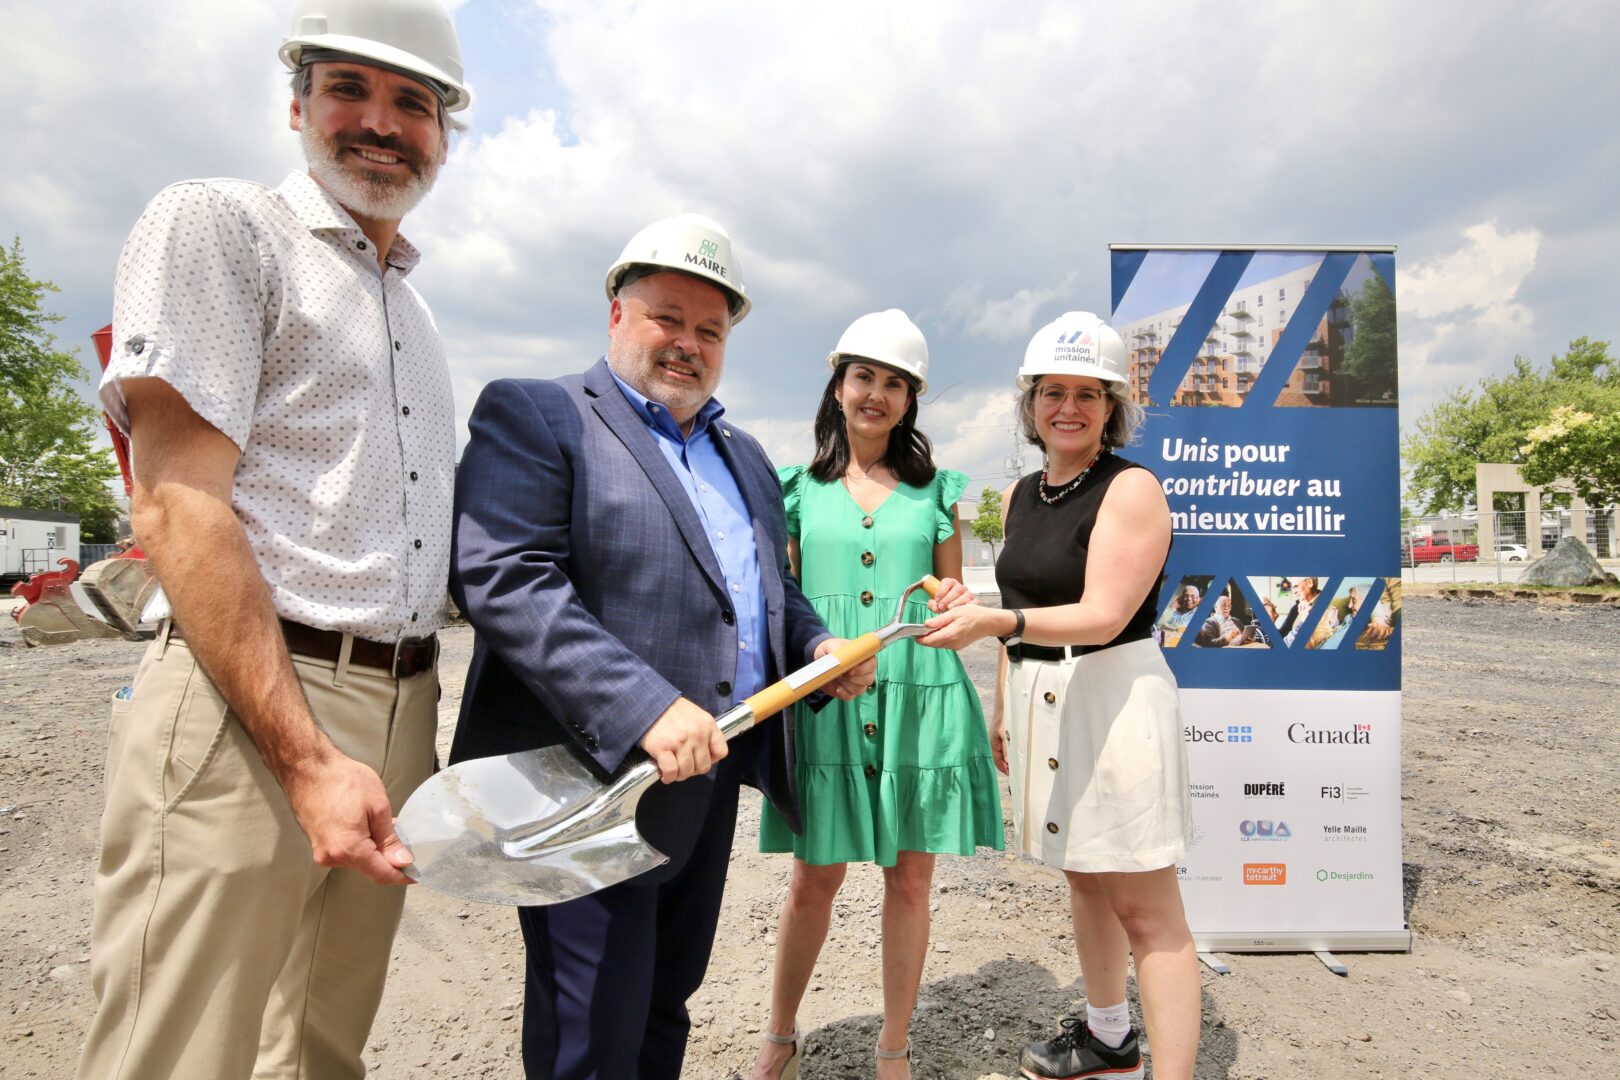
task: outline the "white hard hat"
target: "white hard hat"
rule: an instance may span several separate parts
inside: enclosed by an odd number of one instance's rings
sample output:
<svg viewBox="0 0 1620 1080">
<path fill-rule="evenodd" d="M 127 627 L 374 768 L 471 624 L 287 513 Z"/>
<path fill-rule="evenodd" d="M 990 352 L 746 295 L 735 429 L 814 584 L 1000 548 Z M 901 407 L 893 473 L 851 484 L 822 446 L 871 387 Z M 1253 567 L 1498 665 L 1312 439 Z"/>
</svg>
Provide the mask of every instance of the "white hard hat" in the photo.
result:
<svg viewBox="0 0 1620 1080">
<path fill-rule="evenodd" d="M 292 72 L 301 69 L 304 50 L 328 50 L 367 59 L 438 84 L 443 89 L 445 110 L 453 112 L 468 107 L 471 92 L 464 81 L 461 50 L 454 26 L 440 0 L 295 0 L 291 34 L 283 40 L 278 55 Z"/>
<path fill-rule="evenodd" d="M 1107 382 L 1123 383 L 1127 381 L 1126 347 L 1120 335 L 1095 314 L 1088 312 L 1067 312 L 1038 330 L 1028 344 L 1023 364 L 1016 375 L 1019 390 L 1028 390 L 1040 375 L 1063 375 L 1095 378 Z"/>
<path fill-rule="evenodd" d="M 628 273 L 637 268 L 678 271 L 711 281 L 726 294 L 734 325 L 742 321 L 751 308 L 728 234 L 718 223 L 695 213 L 685 213 L 651 223 L 633 236 L 606 275 L 605 290 L 610 301 L 616 296 Z"/>
<path fill-rule="evenodd" d="M 900 309 L 893 308 L 861 316 L 844 331 L 827 362 L 835 372 L 841 362 L 860 358 L 870 360 L 908 375 L 916 382 L 916 394 L 926 393 L 928 360 L 927 344 L 921 331 Z"/>
</svg>

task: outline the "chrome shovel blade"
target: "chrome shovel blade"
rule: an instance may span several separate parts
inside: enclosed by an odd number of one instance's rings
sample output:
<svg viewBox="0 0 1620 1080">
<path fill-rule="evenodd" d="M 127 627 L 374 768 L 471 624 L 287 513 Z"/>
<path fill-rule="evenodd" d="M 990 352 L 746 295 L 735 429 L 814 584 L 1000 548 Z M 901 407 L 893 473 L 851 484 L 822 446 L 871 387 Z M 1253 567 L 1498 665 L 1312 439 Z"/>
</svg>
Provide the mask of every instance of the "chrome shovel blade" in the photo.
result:
<svg viewBox="0 0 1620 1080">
<path fill-rule="evenodd" d="M 414 857 L 406 875 L 438 891 L 476 902 L 504 905 L 541 906 L 572 900 L 664 864 L 669 859 L 644 841 L 635 828 L 635 810 L 646 783 L 610 783 L 606 786 L 564 745 L 458 763 L 431 776 L 408 800 L 396 820 L 396 831 Z"/>
</svg>

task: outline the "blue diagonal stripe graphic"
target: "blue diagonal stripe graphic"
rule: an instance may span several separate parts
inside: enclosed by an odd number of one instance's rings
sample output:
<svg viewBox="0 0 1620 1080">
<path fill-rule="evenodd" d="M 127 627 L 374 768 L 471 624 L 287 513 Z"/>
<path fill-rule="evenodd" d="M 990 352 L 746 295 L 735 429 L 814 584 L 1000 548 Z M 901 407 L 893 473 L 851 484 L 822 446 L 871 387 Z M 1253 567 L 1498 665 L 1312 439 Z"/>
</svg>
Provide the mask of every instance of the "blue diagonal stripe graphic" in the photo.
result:
<svg viewBox="0 0 1620 1080">
<path fill-rule="evenodd" d="M 1111 253 L 1112 283 L 1111 313 L 1116 312 L 1131 283 L 1147 256 L 1148 251 L 1116 251 Z"/>
<path fill-rule="evenodd" d="M 1290 319 L 1271 351 L 1255 383 L 1245 398 L 1243 403 L 1257 402 L 1256 408 L 1271 408 L 1300 361 L 1304 349 L 1335 297 L 1358 256 L 1355 252 L 1337 252 L 1326 254 Z"/>
<path fill-rule="evenodd" d="M 1197 355 L 1199 349 L 1253 257 L 1253 251 L 1225 251 L 1218 256 L 1166 348 L 1149 381 L 1149 404 L 1168 405 Z"/>
</svg>

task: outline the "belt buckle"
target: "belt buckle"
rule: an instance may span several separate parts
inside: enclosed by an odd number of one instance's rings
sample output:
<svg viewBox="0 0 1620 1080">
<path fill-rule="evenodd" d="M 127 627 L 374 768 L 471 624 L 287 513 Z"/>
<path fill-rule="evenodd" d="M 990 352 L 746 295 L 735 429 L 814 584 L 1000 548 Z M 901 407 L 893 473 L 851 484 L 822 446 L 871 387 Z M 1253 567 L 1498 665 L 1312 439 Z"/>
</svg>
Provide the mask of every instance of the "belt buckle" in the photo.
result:
<svg viewBox="0 0 1620 1080">
<path fill-rule="evenodd" d="M 395 640 L 390 668 L 391 676 L 396 679 L 402 677 L 400 671 L 400 664 L 402 652 L 405 648 L 432 643 L 434 655 L 427 667 L 431 667 L 438 657 L 439 645 L 436 636 L 431 635 L 425 638 L 413 638 L 399 637 Z M 426 670 L 425 667 L 419 670 Z"/>
</svg>

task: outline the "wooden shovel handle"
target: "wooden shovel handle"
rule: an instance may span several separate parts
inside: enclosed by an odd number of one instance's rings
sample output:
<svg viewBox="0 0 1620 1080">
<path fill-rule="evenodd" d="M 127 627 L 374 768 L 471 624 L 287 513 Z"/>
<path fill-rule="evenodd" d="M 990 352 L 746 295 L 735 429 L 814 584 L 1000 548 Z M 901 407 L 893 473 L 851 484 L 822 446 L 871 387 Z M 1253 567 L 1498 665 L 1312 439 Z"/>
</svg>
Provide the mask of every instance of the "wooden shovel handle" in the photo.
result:
<svg viewBox="0 0 1620 1080">
<path fill-rule="evenodd" d="M 761 720 L 808 696 L 854 667 L 877 654 L 882 647 L 882 641 L 875 632 L 850 640 L 803 668 L 747 698 L 744 703 L 757 720 Z M 920 582 L 930 596 L 937 595 L 942 583 L 930 574 Z"/>
</svg>

